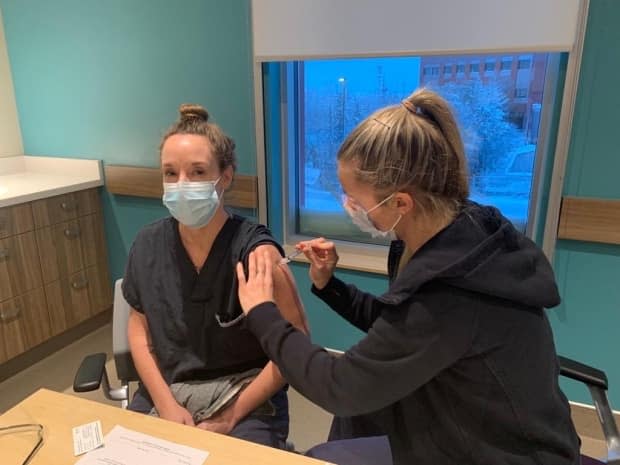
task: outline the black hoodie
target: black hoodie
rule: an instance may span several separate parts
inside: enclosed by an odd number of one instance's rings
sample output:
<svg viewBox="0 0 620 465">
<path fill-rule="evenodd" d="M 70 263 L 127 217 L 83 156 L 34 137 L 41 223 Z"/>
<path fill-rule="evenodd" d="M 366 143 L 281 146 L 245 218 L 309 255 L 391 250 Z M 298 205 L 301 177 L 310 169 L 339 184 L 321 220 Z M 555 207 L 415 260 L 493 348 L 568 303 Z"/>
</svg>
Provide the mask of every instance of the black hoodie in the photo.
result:
<svg viewBox="0 0 620 465">
<path fill-rule="evenodd" d="M 400 241 L 392 244 L 388 261 L 390 289 L 379 298 L 333 278 L 324 289 L 312 291 L 367 335 L 341 357 L 333 357 L 287 323 L 272 303 L 264 303 L 252 310 L 246 322 L 290 384 L 315 403 L 334 414 L 344 416 L 365 415 L 388 435 L 395 465 L 483 464 L 488 465 L 566 465 L 579 464 L 579 441 L 571 420 L 568 402 L 558 386 L 558 366 L 551 329 L 543 308 L 556 306 L 560 300 L 551 267 L 542 252 L 495 209 L 468 202 L 454 222 L 427 242 L 395 276 L 402 250 Z"/>
</svg>

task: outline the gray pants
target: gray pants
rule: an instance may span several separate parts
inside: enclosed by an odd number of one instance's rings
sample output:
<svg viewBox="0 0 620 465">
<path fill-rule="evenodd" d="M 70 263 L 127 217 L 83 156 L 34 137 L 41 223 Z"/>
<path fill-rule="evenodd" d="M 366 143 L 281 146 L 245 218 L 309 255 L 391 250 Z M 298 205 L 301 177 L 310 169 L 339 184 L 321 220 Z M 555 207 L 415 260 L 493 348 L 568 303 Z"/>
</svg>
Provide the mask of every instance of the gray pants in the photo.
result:
<svg viewBox="0 0 620 465">
<path fill-rule="evenodd" d="M 193 418 L 194 423 L 198 423 L 209 418 L 229 404 L 256 376 L 262 369 L 252 369 L 245 372 L 222 377 L 211 380 L 201 381 L 190 381 L 178 383 L 174 383 L 169 387 L 172 393 L 178 403 L 189 411 Z M 268 405 L 265 405 L 261 408 L 266 409 L 266 414 L 274 414 L 274 409 Z M 148 414 L 158 416 L 157 410 L 154 406 Z"/>
</svg>

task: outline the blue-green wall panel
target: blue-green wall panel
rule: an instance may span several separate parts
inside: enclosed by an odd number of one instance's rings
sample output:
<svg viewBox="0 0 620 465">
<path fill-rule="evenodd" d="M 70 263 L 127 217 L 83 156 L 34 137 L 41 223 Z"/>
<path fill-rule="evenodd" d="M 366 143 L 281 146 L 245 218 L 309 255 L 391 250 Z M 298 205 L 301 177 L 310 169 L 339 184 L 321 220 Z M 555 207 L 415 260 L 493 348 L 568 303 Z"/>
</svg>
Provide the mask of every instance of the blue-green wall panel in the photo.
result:
<svg viewBox="0 0 620 465">
<path fill-rule="evenodd" d="M 591 0 L 582 60 L 564 189 L 564 195 L 611 198 L 620 198 L 618 142 L 618 116 L 620 112 L 620 95 L 616 90 L 620 81 L 620 30 L 617 26 L 620 22 L 620 2 L 613 0 Z M 615 409 L 620 409 L 620 375 L 618 331 L 620 327 L 620 246 L 597 244 L 572 241 L 560 241 L 557 245 L 554 260 L 554 267 L 563 301 L 560 307 L 549 312 L 554 330 L 558 352 L 586 362 L 606 371 L 610 382 L 610 399 Z M 568 397 L 574 400 L 592 403 L 585 389 L 572 383 L 564 382 Z"/>
</svg>

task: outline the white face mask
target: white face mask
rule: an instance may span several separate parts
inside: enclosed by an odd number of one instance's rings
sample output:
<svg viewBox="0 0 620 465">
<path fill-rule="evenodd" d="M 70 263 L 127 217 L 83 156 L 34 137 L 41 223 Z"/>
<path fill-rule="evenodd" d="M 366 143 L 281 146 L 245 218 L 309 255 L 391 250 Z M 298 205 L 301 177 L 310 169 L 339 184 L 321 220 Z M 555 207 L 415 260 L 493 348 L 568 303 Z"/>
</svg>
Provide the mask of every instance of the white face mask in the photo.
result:
<svg viewBox="0 0 620 465">
<path fill-rule="evenodd" d="M 199 228 L 207 225 L 214 216 L 220 203 L 220 199 L 215 187 L 221 178 L 214 181 L 195 182 L 185 181 L 174 183 L 164 183 L 163 203 L 168 209 L 173 217 L 183 224 L 191 228 Z"/>
<path fill-rule="evenodd" d="M 374 238 L 386 238 L 390 240 L 395 240 L 396 236 L 394 232 L 394 229 L 403 216 L 401 214 L 391 228 L 385 231 L 382 231 L 376 228 L 368 216 L 368 214 L 386 202 L 395 195 L 391 194 L 382 201 L 367 211 L 359 206 L 353 207 L 350 204 L 349 198 L 345 195 L 343 195 L 343 206 L 345 210 L 349 215 L 353 223 L 362 231 L 370 234 Z"/>
</svg>

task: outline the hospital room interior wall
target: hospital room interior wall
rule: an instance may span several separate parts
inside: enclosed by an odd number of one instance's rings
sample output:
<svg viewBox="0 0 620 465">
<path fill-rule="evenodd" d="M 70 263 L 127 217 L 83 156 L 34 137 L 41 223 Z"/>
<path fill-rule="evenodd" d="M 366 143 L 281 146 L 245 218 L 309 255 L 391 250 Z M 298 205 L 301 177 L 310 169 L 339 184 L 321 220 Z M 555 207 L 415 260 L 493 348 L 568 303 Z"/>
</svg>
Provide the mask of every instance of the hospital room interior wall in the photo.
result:
<svg viewBox="0 0 620 465">
<path fill-rule="evenodd" d="M 562 195 L 614 199 L 620 199 L 620 145 L 617 137 L 620 111 L 620 29 L 620 2 L 613 0 L 590 0 L 589 13 L 566 173 Z M 556 248 L 554 266 L 563 303 L 549 313 L 553 328 L 558 352 L 605 370 L 609 379 L 611 404 L 616 410 L 620 409 L 620 246 L 572 241 L 559 241 Z M 590 403 L 589 393 L 578 383 L 566 382 L 562 385 L 570 399 Z"/>
<path fill-rule="evenodd" d="M 101 159 L 108 164 L 159 166 L 158 147 L 162 133 L 177 117 L 178 104 L 190 102 L 205 106 L 213 119 L 236 141 L 240 173 L 256 175 L 256 161 L 249 1 L 187 0 L 180 2 L 165 0 L 0 0 L 25 153 L 35 155 Z M 116 278 L 122 275 L 128 251 L 137 232 L 142 226 L 168 214 L 160 201 L 110 195 L 102 188 L 106 235 L 111 275 Z"/>
</svg>

